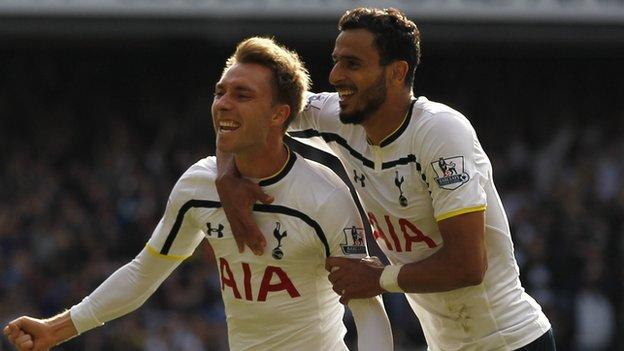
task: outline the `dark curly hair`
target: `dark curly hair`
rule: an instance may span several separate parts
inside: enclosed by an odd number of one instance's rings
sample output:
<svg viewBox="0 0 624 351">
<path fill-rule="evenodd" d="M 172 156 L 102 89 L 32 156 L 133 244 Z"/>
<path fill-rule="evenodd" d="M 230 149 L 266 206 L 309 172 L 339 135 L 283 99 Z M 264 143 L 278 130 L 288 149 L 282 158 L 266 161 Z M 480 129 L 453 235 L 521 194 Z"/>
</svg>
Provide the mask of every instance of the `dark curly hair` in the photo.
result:
<svg viewBox="0 0 624 351">
<path fill-rule="evenodd" d="M 416 69 L 420 61 L 421 54 L 420 49 L 420 33 L 415 23 L 408 19 L 403 12 L 395 8 L 381 9 L 360 7 L 346 12 L 339 20 L 338 29 L 342 31 L 354 29 L 366 29 L 372 33 L 374 37 L 374 43 L 380 55 L 380 64 L 384 66 L 396 60 L 405 60 L 408 64 L 408 70 L 405 82 L 406 86 L 412 87 Z"/>
</svg>

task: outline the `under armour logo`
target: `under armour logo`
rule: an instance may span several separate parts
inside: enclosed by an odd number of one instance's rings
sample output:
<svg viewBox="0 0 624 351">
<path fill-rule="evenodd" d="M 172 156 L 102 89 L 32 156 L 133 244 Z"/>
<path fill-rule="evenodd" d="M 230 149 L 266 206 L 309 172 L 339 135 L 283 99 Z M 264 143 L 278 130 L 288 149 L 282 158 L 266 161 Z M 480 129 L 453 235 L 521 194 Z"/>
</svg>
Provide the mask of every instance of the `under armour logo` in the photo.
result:
<svg viewBox="0 0 624 351">
<path fill-rule="evenodd" d="M 283 251 L 280 249 L 281 245 L 281 240 L 285 237 L 287 236 L 287 230 L 280 234 L 280 230 L 281 224 L 278 222 L 276 222 L 276 227 L 273 232 L 274 237 L 277 239 L 278 243 L 277 247 L 274 248 L 272 252 L 272 256 L 273 258 L 278 260 L 282 259 L 283 255 Z"/>
<path fill-rule="evenodd" d="M 207 225 L 207 234 L 212 237 L 213 233 L 216 233 L 218 238 L 222 238 L 223 236 L 223 232 L 224 226 L 221 224 L 219 224 L 217 228 L 212 228 L 212 226 L 210 222 L 208 222 Z"/>
<path fill-rule="evenodd" d="M 402 186 L 403 181 L 404 183 L 404 178 L 402 175 L 399 179 L 398 171 L 395 171 L 395 184 L 399 189 L 400 193 L 399 198 L 399 202 L 402 207 L 406 207 L 408 203 L 408 202 L 407 198 L 403 195 Z"/>
<path fill-rule="evenodd" d="M 365 183 L 364 182 L 366 178 L 364 174 L 362 173 L 359 177 L 356 169 L 353 170 L 354 174 L 354 178 L 353 178 L 355 182 L 360 182 L 362 187 L 365 187 Z"/>
</svg>

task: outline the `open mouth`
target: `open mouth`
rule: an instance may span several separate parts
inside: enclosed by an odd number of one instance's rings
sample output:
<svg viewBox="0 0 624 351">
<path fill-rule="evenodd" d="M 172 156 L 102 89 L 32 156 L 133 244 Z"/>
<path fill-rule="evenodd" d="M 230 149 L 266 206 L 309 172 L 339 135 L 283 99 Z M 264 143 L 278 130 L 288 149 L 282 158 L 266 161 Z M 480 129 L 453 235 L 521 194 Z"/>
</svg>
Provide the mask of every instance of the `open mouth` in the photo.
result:
<svg viewBox="0 0 624 351">
<path fill-rule="evenodd" d="M 336 90 L 339 96 L 341 102 L 342 101 L 346 101 L 356 93 L 356 91 L 354 88 L 350 88 L 342 87 L 340 88 L 336 88 Z"/>
<path fill-rule="evenodd" d="M 219 121 L 218 126 L 219 132 L 222 133 L 226 133 L 231 132 L 236 130 L 240 127 L 240 123 L 234 121 L 228 120 L 221 120 L 223 121 Z"/>
</svg>

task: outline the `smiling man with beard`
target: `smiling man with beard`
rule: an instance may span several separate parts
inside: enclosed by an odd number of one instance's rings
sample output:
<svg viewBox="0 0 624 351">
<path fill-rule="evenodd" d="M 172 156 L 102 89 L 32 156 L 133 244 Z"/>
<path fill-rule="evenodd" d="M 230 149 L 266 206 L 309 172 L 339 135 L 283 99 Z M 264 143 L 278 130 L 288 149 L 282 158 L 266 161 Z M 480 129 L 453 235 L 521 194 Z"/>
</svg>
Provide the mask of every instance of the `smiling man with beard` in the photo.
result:
<svg viewBox="0 0 624 351">
<path fill-rule="evenodd" d="M 386 266 L 367 260 L 355 261 L 328 257 L 326 264 L 334 290 L 342 295 L 341 302 L 387 293 L 404 293 L 422 326 L 429 350 L 555 350 L 551 325 L 538 303 L 526 293 L 521 285 L 507 218 L 493 181 L 492 167 L 468 119 L 452 108 L 412 94 L 414 74 L 420 59 L 420 35 L 417 26 L 396 9 L 357 8 L 344 14 L 339 23 L 339 32 L 332 55 L 335 64 L 328 78 L 338 93 L 311 94 L 301 117 L 291 125 L 291 136 L 307 139 L 322 138 L 340 159 L 357 182 L 355 186 L 364 203 L 376 242 L 392 264 Z M 264 243 L 249 214 L 249 209 L 260 193 L 257 186 L 236 177 L 235 170 L 223 168 L 217 186 L 240 249 L 247 245 L 256 253 L 263 251 Z"/>
</svg>

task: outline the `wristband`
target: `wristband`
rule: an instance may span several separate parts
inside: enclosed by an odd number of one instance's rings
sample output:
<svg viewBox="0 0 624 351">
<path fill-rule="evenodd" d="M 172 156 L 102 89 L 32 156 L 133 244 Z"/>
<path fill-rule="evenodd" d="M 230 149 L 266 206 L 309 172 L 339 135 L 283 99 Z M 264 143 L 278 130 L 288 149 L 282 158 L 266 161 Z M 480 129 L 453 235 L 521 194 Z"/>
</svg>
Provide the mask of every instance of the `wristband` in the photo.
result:
<svg viewBox="0 0 624 351">
<path fill-rule="evenodd" d="M 398 292 L 402 293 L 404 292 L 401 288 L 398 283 L 398 276 L 401 269 L 403 265 L 387 265 L 383 270 L 379 280 L 379 284 L 381 288 L 389 292 Z"/>
</svg>

